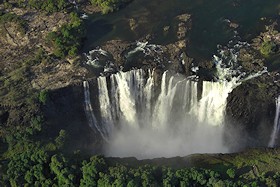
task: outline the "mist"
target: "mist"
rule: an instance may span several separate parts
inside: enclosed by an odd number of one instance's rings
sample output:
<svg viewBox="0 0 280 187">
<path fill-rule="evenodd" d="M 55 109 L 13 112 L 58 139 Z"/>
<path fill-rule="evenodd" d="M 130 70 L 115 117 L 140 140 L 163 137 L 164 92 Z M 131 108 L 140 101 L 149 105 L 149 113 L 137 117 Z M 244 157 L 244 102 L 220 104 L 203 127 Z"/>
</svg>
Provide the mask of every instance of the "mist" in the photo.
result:
<svg viewBox="0 0 280 187">
<path fill-rule="evenodd" d="M 117 157 L 135 157 L 139 159 L 146 159 L 150 158 L 184 156 L 196 153 L 227 153 L 229 150 L 224 143 L 223 139 L 224 135 L 224 130 L 223 126 L 213 126 L 206 124 L 193 124 L 189 121 L 180 121 L 181 125 L 173 127 L 172 124 L 168 127 L 164 129 L 140 128 L 135 128 L 131 127 L 118 129 L 112 135 L 109 142 L 105 148 L 105 155 Z"/>
<path fill-rule="evenodd" d="M 234 82 L 223 81 L 219 82 L 211 82 L 203 81 L 202 88 L 201 99 L 198 95 L 198 82 L 180 75 L 171 75 L 166 72 L 164 72 L 159 83 L 155 83 L 153 73 L 139 69 L 126 72 L 120 72 L 109 77 L 98 77 L 99 102 L 100 118 L 97 128 L 101 135 L 106 138 L 105 153 L 106 156 L 122 157 L 135 157 L 139 159 L 162 157 L 166 157 L 183 156 L 195 153 L 225 153 L 230 151 L 224 143 L 224 114 L 228 95 L 234 86 Z M 108 81 L 110 82 L 107 86 Z"/>
</svg>

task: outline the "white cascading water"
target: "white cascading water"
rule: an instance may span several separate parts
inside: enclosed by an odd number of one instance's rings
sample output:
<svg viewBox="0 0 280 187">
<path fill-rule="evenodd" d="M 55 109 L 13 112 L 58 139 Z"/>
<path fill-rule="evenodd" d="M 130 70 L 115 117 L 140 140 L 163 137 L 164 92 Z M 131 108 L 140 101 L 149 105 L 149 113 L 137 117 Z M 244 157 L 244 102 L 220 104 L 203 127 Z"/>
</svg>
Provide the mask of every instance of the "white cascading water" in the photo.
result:
<svg viewBox="0 0 280 187">
<path fill-rule="evenodd" d="M 108 91 L 107 86 L 106 77 L 99 77 L 98 80 L 99 100 L 100 104 L 101 102 L 99 110 L 100 109 L 102 124 L 107 124 L 102 126 L 104 128 L 103 132 L 106 134 L 107 138 L 112 131 L 113 129 L 113 120 L 111 111 Z"/>
<path fill-rule="evenodd" d="M 279 116 L 280 118 L 280 97 L 279 95 L 277 99 L 276 97 L 276 109 L 275 114 L 274 125 L 273 130 L 271 134 L 270 140 L 268 146 L 269 147 L 273 147 L 271 148 L 275 147 L 275 141 L 277 140 L 279 131 L 280 120 Z"/>
<path fill-rule="evenodd" d="M 102 136 L 109 140 L 106 149 L 106 156 L 134 156 L 138 158 L 153 158 L 161 156 L 167 157 L 178 156 L 182 156 L 194 153 L 203 153 L 228 152 L 227 148 L 223 143 L 224 114 L 228 95 L 232 90 L 244 81 L 260 75 L 267 71 L 265 70 L 249 75 L 244 74 L 237 68 L 232 66 L 237 62 L 237 57 L 234 51 L 230 51 L 230 59 L 226 65 L 222 50 L 219 57 L 214 55 L 214 62 L 217 68 L 217 79 L 215 82 L 203 81 L 201 98 L 198 100 L 198 82 L 189 77 L 187 78 L 177 74 L 172 76 L 168 71 L 163 73 L 160 83 L 155 82 L 155 74 L 152 70 L 145 71 L 141 69 L 124 72 L 119 72 L 108 77 L 99 77 L 98 80 L 100 120 L 96 126 L 99 130 Z"/>
<path fill-rule="evenodd" d="M 134 54 L 138 52 L 141 52 L 146 56 L 150 55 L 152 51 L 153 52 L 158 54 L 162 54 L 163 52 L 160 45 L 150 44 L 147 43 L 149 42 L 142 42 L 138 41 L 136 42 L 136 46 L 133 50 L 129 51 L 127 55 L 125 56 L 128 57 L 129 57 Z"/>
<path fill-rule="evenodd" d="M 97 130 L 99 130 L 98 131 L 104 140 L 107 140 L 108 134 L 104 133 L 109 131 L 105 131 L 100 128 L 97 121 L 95 116 L 93 110 L 91 103 L 90 96 L 89 85 L 88 81 L 83 81 L 84 93 L 84 107 L 86 115 L 89 125 L 94 131 Z M 108 125 L 109 124 L 105 125 L 108 126 Z"/>
<path fill-rule="evenodd" d="M 111 86 L 110 91 L 106 81 L 106 77 L 98 77 L 100 110 L 102 126 L 109 126 L 107 129 L 111 128 L 113 118 L 115 128 L 113 133 L 107 132 L 109 141 L 107 155 L 112 156 L 135 156 L 139 158 L 150 158 L 160 156 L 175 156 L 201 152 L 227 152 L 227 148 L 223 145 L 222 141 L 223 129 L 222 125 L 223 121 L 223 113 L 225 108 L 227 95 L 233 86 L 225 82 L 203 82 L 203 88 L 202 97 L 198 102 L 198 97 L 197 82 L 193 80 L 177 75 L 171 76 L 167 71 L 163 73 L 160 88 L 160 93 L 156 95 L 155 91 L 157 87 L 154 81 L 153 72 L 146 72 L 141 69 L 125 72 L 120 72 L 107 78 Z"/>
</svg>

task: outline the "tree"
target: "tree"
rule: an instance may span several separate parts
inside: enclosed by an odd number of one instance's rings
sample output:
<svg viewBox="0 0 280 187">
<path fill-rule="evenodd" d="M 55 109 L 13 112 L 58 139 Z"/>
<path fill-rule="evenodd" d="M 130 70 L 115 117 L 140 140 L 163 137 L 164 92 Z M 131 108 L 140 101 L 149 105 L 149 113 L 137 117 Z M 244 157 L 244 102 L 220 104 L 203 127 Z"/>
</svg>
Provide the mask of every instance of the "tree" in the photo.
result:
<svg viewBox="0 0 280 187">
<path fill-rule="evenodd" d="M 51 157 L 51 161 L 50 166 L 51 171 L 56 175 L 55 179 L 57 180 L 58 184 L 58 186 L 65 186 L 74 187 L 75 185 L 74 180 L 75 182 L 75 176 L 73 175 L 73 171 L 70 171 L 72 170 L 68 168 L 67 163 L 68 165 L 66 158 L 61 155 L 55 155 Z"/>
<path fill-rule="evenodd" d="M 106 167 L 106 164 L 104 158 L 99 156 L 94 156 L 92 157 L 91 157 L 89 162 L 84 161 L 81 169 L 82 171 L 82 178 L 80 181 L 80 186 L 83 187 L 91 186 L 93 187 L 97 186 L 97 182 L 99 178 L 99 172 L 104 172 Z"/>
<path fill-rule="evenodd" d="M 45 105 L 47 101 L 48 96 L 48 92 L 45 90 L 41 90 L 39 93 L 38 98 L 41 103 Z"/>
<path fill-rule="evenodd" d="M 235 176 L 235 170 L 232 168 L 229 169 L 225 172 L 227 173 L 229 177 L 233 179 Z"/>
</svg>

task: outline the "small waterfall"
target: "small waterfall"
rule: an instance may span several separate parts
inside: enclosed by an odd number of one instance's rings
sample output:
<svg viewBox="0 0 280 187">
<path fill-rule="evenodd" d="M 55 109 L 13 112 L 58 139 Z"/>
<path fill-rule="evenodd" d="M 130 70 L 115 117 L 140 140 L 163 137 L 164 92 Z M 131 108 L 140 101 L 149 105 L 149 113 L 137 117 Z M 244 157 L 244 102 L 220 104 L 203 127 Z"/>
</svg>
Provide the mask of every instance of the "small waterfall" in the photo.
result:
<svg viewBox="0 0 280 187">
<path fill-rule="evenodd" d="M 103 132 L 106 133 L 107 138 L 111 132 L 113 128 L 113 120 L 112 116 L 110 103 L 107 86 L 106 77 L 99 77 L 98 79 L 99 97 L 100 106 L 100 110 L 102 121 Z"/>
<path fill-rule="evenodd" d="M 234 82 L 221 81 L 219 82 L 213 82 L 203 81 L 203 88 L 202 97 L 200 101 L 199 102 L 197 114 L 196 114 L 198 119 L 201 123 L 204 122 L 211 125 L 218 126 L 223 124 L 224 120 L 224 112 L 226 107 L 228 94 L 238 85 Z"/>
<path fill-rule="evenodd" d="M 276 97 L 276 109 L 274 123 L 273 131 L 272 131 L 270 139 L 268 146 L 268 147 L 272 147 L 272 149 L 275 145 L 275 142 L 278 137 L 279 130 L 280 120 L 279 116 L 280 114 L 280 94 L 277 99 Z"/>
<path fill-rule="evenodd" d="M 96 128 L 100 134 L 103 138 L 103 139 L 107 140 L 107 137 L 100 128 L 99 129 L 98 123 L 94 114 L 93 109 L 91 103 L 90 96 L 89 85 L 88 81 L 83 81 L 84 93 L 84 99 L 85 105 L 84 107 L 87 119 L 90 127 L 95 131 Z"/>
<path fill-rule="evenodd" d="M 120 112 L 118 118 L 124 121 L 126 121 L 126 124 L 128 124 L 132 126 L 135 126 L 137 122 L 136 111 L 135 91 L 133 88 L 133 72 L 123 73 L 125 72 L 120 72 L 111 76 L 115 77 L 114 78 L 116 84 L 111 87 L 115 86 L 115 88 L 116 92 L 111 95 L 111 97 L 116 98 L 117 104 L 116 102 L 116 107 L 119 107 Z"/>
</svg>

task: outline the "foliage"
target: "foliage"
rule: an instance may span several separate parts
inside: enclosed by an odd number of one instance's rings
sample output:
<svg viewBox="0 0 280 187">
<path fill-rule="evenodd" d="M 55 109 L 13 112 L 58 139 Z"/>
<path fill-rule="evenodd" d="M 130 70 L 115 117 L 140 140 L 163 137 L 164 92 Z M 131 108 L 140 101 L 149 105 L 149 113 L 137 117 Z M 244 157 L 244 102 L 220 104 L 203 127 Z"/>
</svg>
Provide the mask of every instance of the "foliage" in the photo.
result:
<svg viewBox="0 0 280 187">
<path fill-rule="evenodd" d="M 97 5 L 97 6 L 101 7 L 102 11 L 104 14 L 115 11 L 116 10 L 118 10 L 123 6 L 131 1 L 132 0 L 90 0 L 90 1 L 93 5 Z"/>
<path fill-rule="evenodd" d="M 89 162 L 84 161 L 81 169 L 83 174 L 81 179 L 80 181 L 80 185 L 81 187 L 92 186 L 92 187 L 97 186 L 97 181 L 99 177 L 99 173 L 103 171 L 104 171 L 106 166 L 105 161 L 102 157 L 94 156 L 95 157 L 91 157 Z"/>
<path fill-rule="evenodd" d="M 27 25 L 26 21 L 22 19 L 17 15 L 13 13 L 4 13 L 6 14 L 1 13 L 0 16 L 0 25 L 1 27 L 5 27 L 5 24 L 9 23 L 13 23 L 16 24 L 16 27 L 18 31 L 22 34 L 24 34 L 26 30 Z"/>
<path fill-rule="evenodd" d="M 276 44 L 274 42 L 270 41 L 265 41 L 261 44 L 260 49 L 261 54 L 267 57 L 268 56 L 275 52 L 276 48 Z"/>
<path fill-rule="evenodd" d="M 38 98 L 39 100 L 42 104 L 46 104 L 48 96 L 48 92 L 45 90 L 41 90 L 39 93 Z"/>
<path fill-rule="evenodd" d="M 123 165 L 102 156 L 93 156 L 88 160 L 81 161 L 81 158 L 77 160 L 73 159 L 73 155 L 66 156 L 54 151 L 49 151 L 39 142 L 32 142 L 28 137 L 21 134 L 21 138 L 17 137 L 17 141 L 12 144 L 9 143 L 9 150 L 10 154 L 5 158 L 9 161 L 6 167 L 6 173 L 1 179 L 0 184 L 14 186 L 82 186 L 122 186 L 135 187 L 162 186 L 166 187 L 179 186 L 227 186 L 231 187 L 240 186 L 279 186 L 280 183 L 279 172 L 274 172 L 264 173 L 258 176 L 248 177 L 248 174 L 252 172 L 244 173 L 245 168 L 241 169 L 238 176 L 236 171 L 232 168 L 227 169 L 227 175 L 220 171 L 215 169 L 205 169 L 198 167 L 187 167 L 179 169 L 174 169 L 162 166 L 145 165 L 141 165 L 137 167 L 132 164 Z"/>
<path fill-rule="evenodd" d="M 69 1 L 65 0 L 48 0 L 44 1 L 40 0 L 17 0 L 16 3 L 17 6 L 20 7 L 26 7 L 38 10 L 43 10 L 50 13 L 64 10 L 70 5 Z"/>
<path fill-rule="evenodd" d="M 68 56 L 68 55 L 73 57 L 73 56 L 77 55 L 79 48 L 80 50 L 82 39 L 84 38 L 85 34 L 85 29 L 82 21 L 75 12 L 70 14 L 71 18 L 71 19 L 70 23 L 64 25 L 56 32 L 52 32 L 48 34 L 47 39 L 47 43 L 48 43 L 52 46 L 54 50 L 54 54 L 58 57 L 64 58 L 64 57 Z"/>
<path fill-rule="evenodd" d="M 235 170 L 232 168 L 231 168 L 227 170 L 227 173 L 230 178 L 234 178 L 235 176 Z"/>
<path fill-rule="evenodd" d="M 60 155 L 54 155 L 51 157 L 51 161 L 49 165 L 51 170 L 51 172 L 55 174 L 55 179 L 58 186 L 65 186 L 74 187 L 75 177 L 74 173 L 73 175 L 74 170 L 73 169 L 68 167 L 68 162 L 64 156 Z"/>
</svg>

